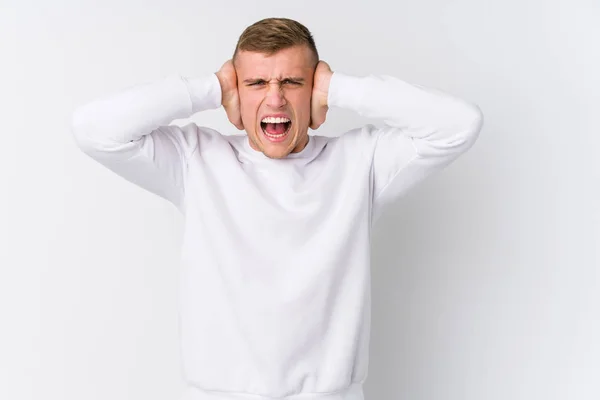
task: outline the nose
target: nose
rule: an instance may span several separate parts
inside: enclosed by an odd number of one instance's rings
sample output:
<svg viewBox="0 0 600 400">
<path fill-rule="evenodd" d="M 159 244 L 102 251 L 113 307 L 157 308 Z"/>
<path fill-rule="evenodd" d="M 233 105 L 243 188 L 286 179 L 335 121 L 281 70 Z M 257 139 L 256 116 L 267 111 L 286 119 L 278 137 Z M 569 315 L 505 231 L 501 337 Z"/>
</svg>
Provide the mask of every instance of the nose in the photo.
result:
<svg viewBox="0 0 600 400">
<path fill-rule="evenodd" d="M 274 108 L 280 108 L 287 104 L 283 91 L 281 87 L 278 83 L 273 83 L 269 85 L 268 91 L 266 97 L 266 102 L 269 107 Z"/>
</svg>

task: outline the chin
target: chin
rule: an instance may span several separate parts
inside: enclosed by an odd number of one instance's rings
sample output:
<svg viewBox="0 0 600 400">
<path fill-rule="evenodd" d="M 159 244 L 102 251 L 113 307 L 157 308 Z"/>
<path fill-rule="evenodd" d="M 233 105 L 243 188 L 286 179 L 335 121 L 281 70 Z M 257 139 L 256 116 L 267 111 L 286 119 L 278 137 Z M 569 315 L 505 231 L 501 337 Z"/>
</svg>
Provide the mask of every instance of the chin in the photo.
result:
<svg viewBox="0 0 600 400">
<path fill-rule="evenodd" d="M 275 154 L 268 152 L 263 152 L 263 155 L 264 153 L 266 157 L 273 159 L 282 159 L 286 158 L 289 153 L 287 152 L 283 154 Z"/>
<path fill-rule="evenodd" d="M 267 143 L 262 142 L 261 145 L 262 149 L 261 150 L 267 157 L 275 159 L 279 159 L 284 158 L 291 153 L 294 147 L 291 147 L 290 143 L 283 143 L 275 145 Z"/>
</svg>

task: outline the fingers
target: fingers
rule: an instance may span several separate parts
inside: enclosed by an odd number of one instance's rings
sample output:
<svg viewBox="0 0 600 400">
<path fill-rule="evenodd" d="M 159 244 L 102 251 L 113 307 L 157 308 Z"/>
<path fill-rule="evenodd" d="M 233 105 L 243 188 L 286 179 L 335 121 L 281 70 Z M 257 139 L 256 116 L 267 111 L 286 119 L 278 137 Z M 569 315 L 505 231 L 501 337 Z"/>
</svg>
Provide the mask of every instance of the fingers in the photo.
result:
<svg viewBox="0 0 600 400">
<path fill-rule="evenodd" d="M 228 60 L 222 65 L 220 69 L 216 74 L 219 80 L 224 97 L 230 96 L 230 93 L 237 91 L 237 75 L 232 60 Z"/>
<path fill-rule="evenodd" d="M 232 60 L 227 60 L 222 66 L 217 75 L 221 84 L 222 96 L 222 105 L 226 112 L 229 121 L 239 130 L 244 130 L 244 126 L 241 117 L 239 98 L 237 83 L 237 76 L 234 65 Z"/>
</svg>

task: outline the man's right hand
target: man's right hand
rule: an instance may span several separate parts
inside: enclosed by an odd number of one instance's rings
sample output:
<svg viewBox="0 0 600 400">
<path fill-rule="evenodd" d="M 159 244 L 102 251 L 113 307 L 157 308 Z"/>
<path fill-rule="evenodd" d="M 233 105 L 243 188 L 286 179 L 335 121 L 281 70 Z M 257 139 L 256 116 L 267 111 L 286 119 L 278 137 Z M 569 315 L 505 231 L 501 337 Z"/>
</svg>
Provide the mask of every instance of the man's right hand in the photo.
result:
<svg viewBox="0 0 600 400">
<path fill-rule="evenodd" d="M 216 74 L 221 86 L 222 98 L 221 103 L 225 110 L 228 118 L 231 123 L 242 131 L 244 128 L 241 116 L 239 95 L 237 85 L 237 75 L 232 60 L 229 60 L 223 64 L 221 68 Z"/>
</svg>

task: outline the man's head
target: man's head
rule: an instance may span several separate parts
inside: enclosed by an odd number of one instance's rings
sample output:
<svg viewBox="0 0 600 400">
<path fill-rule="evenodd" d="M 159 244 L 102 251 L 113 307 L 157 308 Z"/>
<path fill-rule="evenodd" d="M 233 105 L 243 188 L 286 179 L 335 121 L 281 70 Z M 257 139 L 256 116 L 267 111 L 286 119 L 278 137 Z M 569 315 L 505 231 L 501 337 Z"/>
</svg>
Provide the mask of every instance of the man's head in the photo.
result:
<svg viewBox="0 0 600 400">
<path fill-rule="evenodd" d="M 289 153 L 301 151 L 309 141 L 308 130 L 310 124 L 311 100 L 314 72 L 319 58 L 312 35 L 305 26 L 295 21 L 284 18 L 269 18 L 257 22 L 245 29 L 239 39 L 234 53 L 233 60 L 238 80 L 241 117 L 252 148 L 263 153 L 270 158 L 285 158 Z"/>
</svg>

